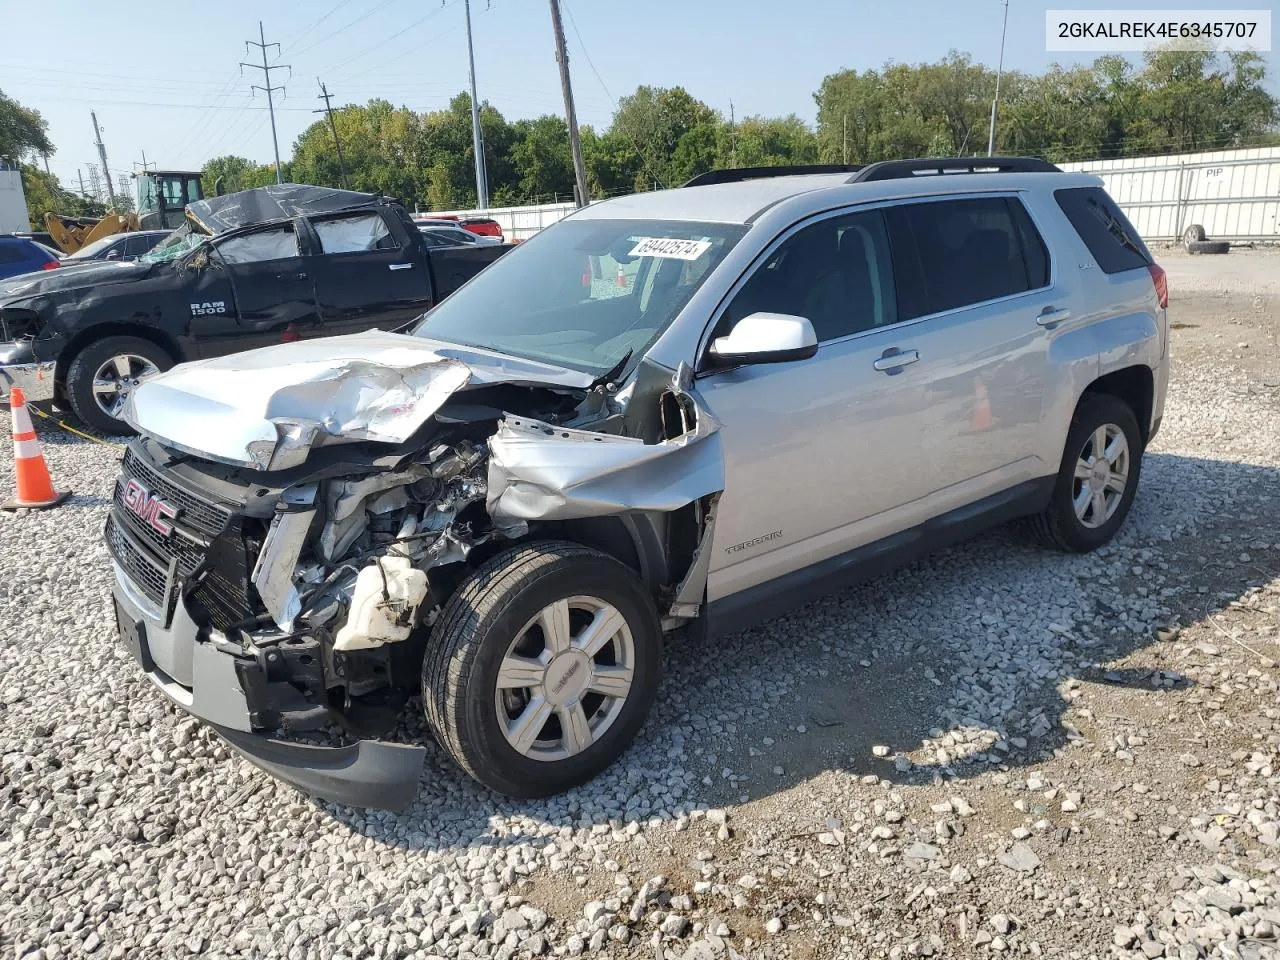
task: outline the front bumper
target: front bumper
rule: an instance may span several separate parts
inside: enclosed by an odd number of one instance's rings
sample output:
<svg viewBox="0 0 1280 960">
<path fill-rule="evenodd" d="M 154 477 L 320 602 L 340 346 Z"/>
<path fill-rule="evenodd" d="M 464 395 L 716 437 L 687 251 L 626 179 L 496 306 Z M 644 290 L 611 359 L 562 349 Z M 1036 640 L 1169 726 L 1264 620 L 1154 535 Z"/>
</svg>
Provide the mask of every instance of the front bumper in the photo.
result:
<svg viewBox="0 0 1280 960">
<path fill-rule="evenodd" d="M 28 403 L 53 399 L 56 361 L 36 361 L 31 356 L 30 346 L 24 344 L 0 344 L 0 402 L 8 403 L 10 391 L 15 387 L 21 388 Z"/>
<path fill-rule="evenodd" d="M 276 738 L 254 727 L 265 704 L 253 701 L 271 693 L 274 685 L 255 673 L 255 663 L 224 651 L 198 637 L 199 629 L 179 599 L 167 628 L 158 610 L 135 588 L 116 564 L 113 589 L 119 633 L 123 644 L 151 680 L 173 702 L 188 713 L 209 723 L 233 748 L 262 769 L 314 797 L 356 806 L 402 811 L 414 801 L 427 751 L 420 747 L 364 739 L 342 747 L 311 746 Z"/>
</svg>

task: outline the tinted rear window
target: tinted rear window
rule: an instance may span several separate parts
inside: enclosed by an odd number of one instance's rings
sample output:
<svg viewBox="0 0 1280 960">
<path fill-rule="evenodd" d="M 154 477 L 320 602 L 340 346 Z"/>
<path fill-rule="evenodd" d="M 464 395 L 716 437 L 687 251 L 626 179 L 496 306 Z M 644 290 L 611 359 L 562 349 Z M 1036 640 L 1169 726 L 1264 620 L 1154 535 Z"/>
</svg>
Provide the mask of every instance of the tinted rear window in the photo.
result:
<svg viewBox="0 0 1280 960">
<path fill-rule="evenodd" d="M 1112 199 L 1100 187 L 1085 187 L 1055 190 L 1055 199 L 1086 245 L 1100 268 L 1108 275 L 1138 268 L 1145 268 L 1153 259 L 1138 233 Z"/>
<path fill-rule="evenodd" d="M 887 208 L 897 282 L 899 318 L 904 320 L 971 305 L 1047 286 L 1049 268 L 1047 250 L 1019 201 L 1001 197 L 982 197 L 904 205 Z"/>
<path fill-rule="evenodd" d="M 17 243 L 0 241 L 0 263 L 18 263 L 32 258 L 30 253 Z"/>
</svg>

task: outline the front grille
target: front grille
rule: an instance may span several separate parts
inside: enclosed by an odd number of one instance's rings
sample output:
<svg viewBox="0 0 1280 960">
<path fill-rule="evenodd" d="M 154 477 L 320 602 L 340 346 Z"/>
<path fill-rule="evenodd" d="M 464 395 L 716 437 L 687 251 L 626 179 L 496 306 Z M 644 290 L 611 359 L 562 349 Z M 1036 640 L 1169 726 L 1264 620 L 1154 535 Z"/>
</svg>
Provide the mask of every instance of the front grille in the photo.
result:
<svg viewBox="0 0 1280 960">
<path fill-rule="evenodd" d="M 118 526 L 115 510 L 108 516 L 105 532 L 106 541 L 111 554 L 131 581 L 158 607 L 165 604 L 169 576 L 167 567 Z"/>
<path fill-rule="evenodd" d="M 228 553 L 234 558 L 235 551 L 223 548 L 211 553 L 215 544 L 239 543 L 242 555 L 244 550 L 239 518 L 229 506 L 209 499 L 178 484 L 171 477 L 158 470 L 130 447 L 125 453 L 105 534 L 112 556 L 145 596 L 162 609 L 165 622 L 169 622 L 180 591 L 193 576 L 196 581 L 219 580 L 216 570 Z M 131 478 L 147 488 L 148 493 L 176 508 L 172 532 L 167 535 L 130 509 L 123 500 L 126 487 Z M 232 578 L 243 584 L 238 604 L 235 597 L 220 594 L 211 602 L 202 598 L 202 607 L 221 609 L 222 615 L 209 617 L 221 629 L 243 619 L 247 612 L 247 579 L 233 569 Z"/>
<path fill-rule="evenodd" d="M 179 524 L 209 540 L 222 531 L 231 515 L 231 510 L 177 485 L 171 478 L 155 469 L 130 447 L 126 451 L 122 464 L 122 480 L 133 478 L 146 487 L 154 495 L 173 504 L 180 510 Z"/>
</svg>

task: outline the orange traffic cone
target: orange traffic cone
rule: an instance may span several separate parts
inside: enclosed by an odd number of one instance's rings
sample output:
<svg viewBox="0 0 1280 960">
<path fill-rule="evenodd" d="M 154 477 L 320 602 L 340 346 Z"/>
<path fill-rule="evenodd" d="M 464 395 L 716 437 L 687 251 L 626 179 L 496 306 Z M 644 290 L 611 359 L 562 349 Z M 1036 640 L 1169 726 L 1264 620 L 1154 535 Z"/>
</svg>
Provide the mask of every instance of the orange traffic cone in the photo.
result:
<svg viewBox="0 0 1280 960">
<path fill-rule="evenodd" d="M 621 265 L 619 264 L 616 281 L 618 289 L 626 289 L 627 285 L 627 279 L 624 273 Z"/>
<path fill-rule="evenodd" d="M 991 428 L 993 420 L 991 406 L 985 384 L 979 381 L 976 386 L 976 398 L 971 418 L 971 427 L 975 430 L 986 430 Z"/>
<path fill-rule="evenodd" d="M 14 386 L 10 393 L 10 405 L 13 421 L 14 463 L 16 478 L 16 493 L 14 499 L 2 505 L 0 509 L 11 511 L 22 508 L 43 509 L 60 505 L 71 495 L 71 491 L 58 492 L 54 490 L 21 389 Z"/>
</svg>

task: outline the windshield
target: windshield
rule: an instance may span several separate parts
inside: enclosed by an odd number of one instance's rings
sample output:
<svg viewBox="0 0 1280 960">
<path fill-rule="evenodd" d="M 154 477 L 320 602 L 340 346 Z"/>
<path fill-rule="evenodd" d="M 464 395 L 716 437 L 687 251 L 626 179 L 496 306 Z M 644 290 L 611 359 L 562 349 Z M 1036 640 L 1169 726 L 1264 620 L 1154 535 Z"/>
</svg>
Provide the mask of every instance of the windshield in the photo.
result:
<svg viewBox="0 0 1280 960">
<path fill-rule="evenodd" d="M 192 231 L 189 223 L 184 223 L 161 241 L 149 251 L 138 258 L 141 262 L 152 263 L 172 260 L 180 257 L 210 237 Z"/>
<path fill-rule="evenodd" d="M 746 231 L 745 226 L 666 221 L 571 219 L 555 224 L 502 257 L 426 315 L 414 334 L 548 362 L 595 375 L 608 371 L 630 352 L 637 357 L 665 330 L 699 286 Z"/>
<path fill-rule="evenodd" d="M 120 240 L 119 236 L 107 236 L 83 247 L 74 253 L 65 258 L 70 260 L 87 259 L 93 258 L 98 254 L 102 252 Z"/>
</svg>

